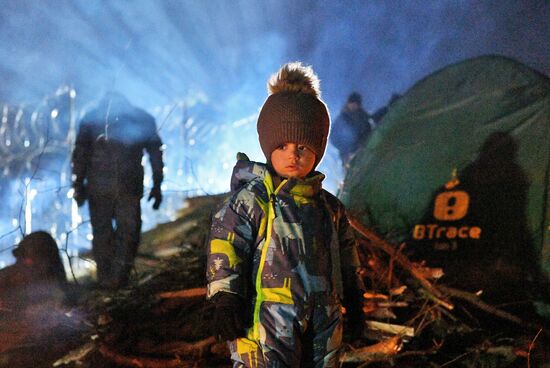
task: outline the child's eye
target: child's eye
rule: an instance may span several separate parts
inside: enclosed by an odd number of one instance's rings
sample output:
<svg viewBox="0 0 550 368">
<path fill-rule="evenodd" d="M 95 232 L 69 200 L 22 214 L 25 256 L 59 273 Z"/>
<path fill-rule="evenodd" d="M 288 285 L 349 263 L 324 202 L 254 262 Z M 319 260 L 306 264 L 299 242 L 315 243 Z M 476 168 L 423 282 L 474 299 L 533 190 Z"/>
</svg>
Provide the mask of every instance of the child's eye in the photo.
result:
<svg viewBox="0 0 550 368">
<path fill-rule="evenodd" d="M 282 150 L 284 150 L 286 148 L 286 144 L 282 144 L 278 146 L 277 149 Z"/>
<path fill-rule="evenodd" d="M 302 151 L 306 151 L 307 149 L 307 147 L 303 145 L 299 145 L 298 148 L 298 150 Z"/>
</svg>

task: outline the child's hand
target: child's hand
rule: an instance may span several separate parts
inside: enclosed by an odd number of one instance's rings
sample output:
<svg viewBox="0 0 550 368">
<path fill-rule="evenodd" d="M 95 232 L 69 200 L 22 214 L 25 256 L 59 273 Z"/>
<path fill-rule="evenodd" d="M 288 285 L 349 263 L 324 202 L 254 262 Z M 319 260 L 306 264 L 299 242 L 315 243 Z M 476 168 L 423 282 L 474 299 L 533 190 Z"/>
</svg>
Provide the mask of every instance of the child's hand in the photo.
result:
<svg viewBox="0 0 550 368">
<path fill-rule="evenodd" d="M 219 292 L 214 298 L 215 308 L 212 329 L 214 335 L 219 342 L 233 340 L 240 337 L 244 337 L 246 328 L 244 318 L 245 305 L 241 297 L 235 294 L 223 292 Z"/>
</svg>

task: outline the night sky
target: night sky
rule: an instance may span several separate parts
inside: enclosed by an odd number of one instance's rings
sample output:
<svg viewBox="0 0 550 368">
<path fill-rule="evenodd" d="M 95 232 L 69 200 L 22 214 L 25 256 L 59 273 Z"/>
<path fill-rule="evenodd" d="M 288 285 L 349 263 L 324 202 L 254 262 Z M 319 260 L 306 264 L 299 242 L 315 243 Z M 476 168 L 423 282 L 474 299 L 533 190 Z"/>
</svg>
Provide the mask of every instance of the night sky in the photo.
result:
<svg viewBox="0 0 550 368">
<path fill-rule="evenodd" d="M 256 1 L 192 1 L 2 0 L 0 4 L 0 73 L 3 87 L 0 92 L 0 101 L 15 103 L 42 98 L 63 84 L 72 85 L 80 95 L 80 104 L 113 87 L 127 94 L 134 103 L 149 109 L 195 93 L 203 92 L 211 102 L 227 108 L 230 119 L 244 118 L 265 98 L 265 78 L 284 62 L 298 60 L 311 64 L 321 77 L 325 99 L 333 111 L 338 109 L 351 89 L 364 93 L 366 107 L 372 110 L 386 103 L 392 92 L 403 92 L 422 77 L 448 64 L 467 58 L 484 54 L 502 54 L 516 59 L 546 74 L 550 73 L 550 6 L 548 1 L 337 1 L 302 1 L 290 0 Z"/>
<path fill-rule="evenodd" d="M 451 63 L 485 54 L 499 54 L 513 58 L 545 74 L 550 75 L 550 1 L 493 1 L 301 1 L 297 0 L 199 1 L 136 0 L 132 1 L 64 0 L 0 0 L 0 106 L 6 111 L 27 106 L 36 109 L 65 86 L 76 91 L 73 106 L 77 119 L 105 92 L 115 90 L 125 94 L 131 102 L 151 112 L 156 118 L 166 145 L 167 180 L 163 189 L 175 192 L 198 188 L 204 193 L 222 192 L 227 186 L 236 151 L 245 151 L 255 160 L 263 160 L 256 137 L 255 117 L 266 95 L 266 79 L 285 62 L 298 60 L 313 66 L 321 80 L 322 95 L 334 118 L 351 90 L 362 93 L 364 107 L 371 112 L 385 105 L 393 93 L 403 93 L 421 78 Z M 0 238 L 0 259 L 25 230 L 23 224 L 25 180 L 34 169 L 32 161 L 21 164 L 0 175 L 0 199 L 10 198 L 9 205 L 0 210 L 0 235 L 14 230 L 16 235 Z M 53 204 L 66 217 L 71 205 L 64 192 L 52 200 L 39 188 L 34 201 L 50 213 Z M 181 202 L 179 197 L 164 205 L 162 217 L 144 215 L 144 228 L 172 217 Z M 334 168 L 336 156 L 330 146 L 321 169 L 330 171 L 336 182 L 342 174 Z M 47 230 L 50 224 L 38 205 L 30 209 L 39 225 Z M 40 176 L 59 175 L 62 158 L 49 166 Z M 2 150 L 19 150 L 20 146 L 1 141 Z M 67 126 L 60 115 L 54 123 L 62 130 Z M 69 229 L 58 224 L 56 238 Z M 187 187 L 180 181 L 193 175 Z M 34 140 L 29 140 L 27 148 L 32 149 Z M 0 132 L 0 141 L 8 136 Z"/>
</svg>

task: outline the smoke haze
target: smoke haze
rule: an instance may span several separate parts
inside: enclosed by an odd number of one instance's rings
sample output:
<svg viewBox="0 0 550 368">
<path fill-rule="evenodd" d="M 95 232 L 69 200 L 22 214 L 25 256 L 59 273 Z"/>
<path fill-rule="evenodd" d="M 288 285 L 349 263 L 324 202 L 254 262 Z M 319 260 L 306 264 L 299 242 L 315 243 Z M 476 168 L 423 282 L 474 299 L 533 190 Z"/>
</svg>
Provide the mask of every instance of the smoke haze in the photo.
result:
<svg viewBox="0 0 550 368">
<path fill-rule="evenodd" d="M 323 96 L 335 118 L 350 91 L 361 92 L 365 109 L 373 111 L 385 105 L 393 93 L 403 93 L 421 78 L 451 63 L 483 54 L 501 54 L 518 60 L 546 74 L 550 74 L 550 6 L 548 1 L 368 1 L 224 0 L 198 1 L 2 0 L 0 4 L 0 103 L 2 122 L 0 129 L 0 150 L 3 155 L 0 179 L 0 200 L 10 199 L 0 211 L 0 235 L 13 232 L 13 236 L 0 237 L 0 267 L 7 251 L 30 227 L 26 214 L 34 217 L 33 230 L 38 226 L 53 233 L 58 241 L 66 242 L 75 225 L 75 208 L 67 196 L 70 185 L 68 161 L 74 129 L 79 119 L 106 91 L 120 91 L 134 104 L 154 114 L 165 145 L 167 199 L 161 214 L 144 213 L 144 228 L 172 218 L 187 194 L 226 192 L 236 151 L 246 152 L 254 160 L 263 160 L 255 129 L 256 114 L 266 96 L 266 78 L 285 62 L 299 60 L 312 65 L 320 77 Z M 328 173 L 327 187 L 334 192 L 342 175 L 334 149 L 330 146 L 320 169 Z M 83 229 L 78 236 L 73 233 L 70 240 L 87 247 L 89 229 Z M 44 131 L 56 139 L 44 140 Z M 49 157 L 38 159 L 43 149 Z"/>
</svg>

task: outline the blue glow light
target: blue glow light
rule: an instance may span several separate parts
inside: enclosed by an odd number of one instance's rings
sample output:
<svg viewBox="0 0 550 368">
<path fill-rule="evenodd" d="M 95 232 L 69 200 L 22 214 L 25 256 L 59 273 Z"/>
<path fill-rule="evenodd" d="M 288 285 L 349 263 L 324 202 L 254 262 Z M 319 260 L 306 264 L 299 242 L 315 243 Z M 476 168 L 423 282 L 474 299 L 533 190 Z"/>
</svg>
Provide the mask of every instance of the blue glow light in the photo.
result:
<svg viewBox="0 0 550 368">
<path fill-rule="evenodd" d="M 89 0 L 4 1 L 0 6 L 0 117 L 0 199 L 4 205 L 0 209 L 0 237 L 0 259 L 10 263 L 9 249 L 24 230 L 24 176 L 33 175 L 32 186 L 38 192 L 31 204 L 32 228 L 55 229 L 59 245 L 88 246 L 89 225 L 85 222 L 76 231 L 71 220 L 71 200 L 67 198 L 70 182 L 69 156 L 77 122 L 104 92 L 114 89 L 123 93 L 135 105 L 145 109 L 155 116 L 160 134 L 166 145 L 166 200 L 160 213 L 153 213 L 144 202 L 144 230 L 173 217 L 185 196 L 226 191 L 236 152 L 245 152 L 254 160 L 264 160 L 256 136 L 255 117 L 266 95 L 266 79 L 284 62 L 299 60 L 311 64 L 320 76 L 324 99 L 335 118 L 350 91 L 355 90 L 363 94 L 365 107 L 372 111 L 384 105 L 394 92 L 402 93 L 420 78 L 452 62 L 486 53 L 498 53 L 515 58 L 545 73 L 550 73 L 550 28 L 546 26 L 550 15 L 550 4 L 533 1 L 482 2 L 471 0 L 452 2 L 412 2 L 257 0 L 227 1 L 160 1 L 138 0 L 132 2 Z M 335 149 L 330 146 L 320 168 L 328 174 L 327 187 L 334 193 L 342 176 Z M 87 220 L 87 211 L 84 207 L 79 213 Z"/>
</svg>

